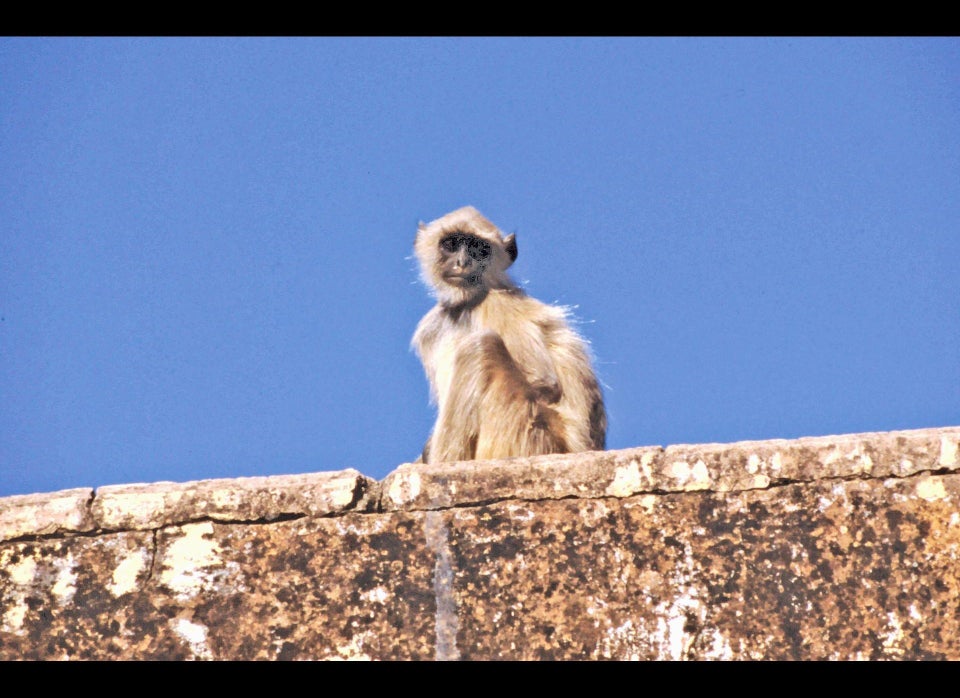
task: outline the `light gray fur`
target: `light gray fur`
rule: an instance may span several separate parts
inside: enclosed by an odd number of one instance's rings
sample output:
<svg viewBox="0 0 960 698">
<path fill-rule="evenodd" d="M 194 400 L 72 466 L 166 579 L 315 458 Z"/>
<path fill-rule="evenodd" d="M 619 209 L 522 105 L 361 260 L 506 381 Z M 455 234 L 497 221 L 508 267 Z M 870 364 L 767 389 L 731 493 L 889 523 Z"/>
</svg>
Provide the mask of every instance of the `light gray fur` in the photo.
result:
<svg viewBox="0 0 960 698">
<path fill-rule="evenodd" d="M 429 463 L 605 449 L 606 418 L 601 389 L 593 371 L 587 343 L 570 327 L 566 309 L 548 305 L 526 295 L 506 273 L 516 253 L 514 236 L 505 236 L 473 207 L 467 206 L 418 228 L 415 248 L 424 280 L 431 286 L 439 302 L 420 321 L 411 343 L 423 364 L 438 411 L 437 421 L 421 458 Z M 468 287 L 447 282 L 442 273 L 443 256 L 439 251 L 440 240 L 454 232 L 478 237 L 491 244 L 491 253 L 483 268 L 482 282 Z"/>
</svg>

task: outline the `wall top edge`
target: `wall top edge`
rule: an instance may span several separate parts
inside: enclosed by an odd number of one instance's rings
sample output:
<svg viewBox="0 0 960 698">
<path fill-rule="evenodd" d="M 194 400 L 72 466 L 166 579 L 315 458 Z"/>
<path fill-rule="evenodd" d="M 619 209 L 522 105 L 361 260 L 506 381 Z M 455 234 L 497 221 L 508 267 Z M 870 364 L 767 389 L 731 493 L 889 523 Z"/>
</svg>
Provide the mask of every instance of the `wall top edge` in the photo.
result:
<svg viewBox="0 0 960 698">
<path fill-rule="evenodd" d="M 268 522 L 297 516 L 322 516 L 402 510 L 428 510 L 506 500 L 622 497 L 690 491 L 726 492 L 764 488 L 777 484 L 835 478 L 885 478 L 960 471 L 960 426 L 723 443 L 646 446 L 618 450 L 428 465 L 405 462 L 379 482 L 353 469 L 325 472 L 173 482 L 135 483 L 0 497 L 0 542 L 34 536 L 65 535 L 95 531 L 145 530 L 203 520 L 230 522 Z"/>
</svg>

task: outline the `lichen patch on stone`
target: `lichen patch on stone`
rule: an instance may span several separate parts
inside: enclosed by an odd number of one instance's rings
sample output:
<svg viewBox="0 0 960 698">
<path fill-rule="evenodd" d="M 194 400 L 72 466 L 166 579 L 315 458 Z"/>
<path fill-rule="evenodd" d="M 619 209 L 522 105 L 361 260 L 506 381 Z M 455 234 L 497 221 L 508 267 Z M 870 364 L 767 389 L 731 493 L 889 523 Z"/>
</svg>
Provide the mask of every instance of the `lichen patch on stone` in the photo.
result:
<svg viewBox="0 0 960 698">
<path fill-rule="evenodd" d="M 946 498 L 948 495 L 944 486 L 942 479 L 938 477 L 924 477 L 917 482 L 916 489 L 917 495 L 923 499 L 928 501 L 932 501 Z"/>
<path fill-rule="evenodd" d="M 212 539 L 213 525 L 210 521 L 182 526 L 168 534 L 173 536 L 161 560 L 160 583 L 181 597 L 190 597 L 215 586 L 224 569 L 224 564 L 220 556 L 221 550 L 219 544 Z"/>
<path fill-rule="evenodd" d="M 686 461 L 680 460 L 670 463 L 666 470 L 667 474 L 675 479 L 679 488 L 688 491 L 692 491 L 709 489 L 711 485 L 709 470 L 702 459 L 698 459 L 692 466 Z"/>
<path fill-rule="evenodd" d="M 0 630 L 20 634 L 28 608 L 25 594 L 21 592 L 10 595 L 12 597 L 5 600 L 5 609 L 2 617 L 0 617 Z"/>
<path fill-rule="evenodd" d="M 613 481 L 605 490 L 606 494 L 616 497 L 625 497 L 633 495 L 642 490 L 642 477 L 640 471 L 639 464 L 635 461 L 631 461 L 629 464 L 616 468 Z"/>
<path fill-rule="evenodd" d="M 399 473 L 395 476 L 388 489 L 387 495 L 392 500 L 395 505 L 400 506 L 414 499 L 420 494 L 421 488 L 421 480 L 420 475 L 415 469 L 409 472 Z"/>
<path fill-rule="evenodd" d="M 353 502 L 355 495 L 355 478 L 348 480 L 342 480 L 336 483 L 330 494 L 330 499 L 334 507 L 341 509 L 347 507 Z"/>
<path fill-rule="evenodd" d="M 9 578 L 14 584 L 24 586 L 32 584 L 37 570 L 37 563 L 35 558 L 31 557 L 24 557 L 18 562 L 11 564 L 6 568 Z"/>
<path fill-rule="evenodd" d="M 121 558 L 113 572 L 110 583 L 106 587 L 115 597 L 119 597 L 136 589 L 138 577 L 144 570 L 148 563 L 148 557 L 146 551 L 141 549 L 134 549 Z"/>
<path fill-rule="evenodd" d="M 69 603 L 72 599 L 76 591 L 77 574 L 75 570 L 75 562 L 72 554 L 68 552 L 65 557 L 54 560 L 54 566 L 56 570 L 56 578 L 54 583 L 51 588 L 51 593 L 56 597 L 59 604 L 62 605 Z"/>
<path fill-rule="evenodd" d="M 942 436 L 940 443 L 941 443 L 938 461 L 939 465 L 943 467 L 952 467 L 957 465 L 960 458 L 957 451 L 960 450 L 960 440 Z"/>
<path fill-rule="evenodd" d="M 369 661 L 373 659 L 365 650 L 365 645 L 371 641 L 375 641 L 371 633 L 365 632 L 361 632 L 351 637 L 349 641 L 336 647 L 334 653 L 328 655 L 322 658 L 328 660 L 357 661 Z"/>
<path fill-rule="evenodd" d="M 203 625 L 184 618 L 175 618 L 170 620 L 170 624 L 173 630 L 189 648 L 194 658 L 208 660 L 213 659 L 213 655 L 207 644 L 208 628 Z"/>
</svg>

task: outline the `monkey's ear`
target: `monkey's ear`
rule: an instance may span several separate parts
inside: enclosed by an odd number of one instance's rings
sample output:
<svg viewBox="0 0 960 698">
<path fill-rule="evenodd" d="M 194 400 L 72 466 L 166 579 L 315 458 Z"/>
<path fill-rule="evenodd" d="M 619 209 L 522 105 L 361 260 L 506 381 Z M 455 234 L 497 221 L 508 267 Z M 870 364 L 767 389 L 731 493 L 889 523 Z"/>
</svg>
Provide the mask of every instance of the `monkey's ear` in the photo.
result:
<svg viewBox="0 0 960 698">
<path fill-rule="evenodd" d="M 518 255 L 518 251 L 515 234 L 511 233 L 503 239 L 505 250 L 510 257 L 511 263 L 515 261 Z"/>
</svg>

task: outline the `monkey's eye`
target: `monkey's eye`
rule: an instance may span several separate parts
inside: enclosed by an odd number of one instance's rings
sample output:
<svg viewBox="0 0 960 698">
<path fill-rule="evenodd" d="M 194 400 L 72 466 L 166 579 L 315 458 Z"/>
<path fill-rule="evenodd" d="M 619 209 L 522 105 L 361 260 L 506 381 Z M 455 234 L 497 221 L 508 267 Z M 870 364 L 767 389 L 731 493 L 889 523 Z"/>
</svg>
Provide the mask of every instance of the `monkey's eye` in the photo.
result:
<svg viewBox="0 0 960 698">
<path fill-rule="evenodd" d="M 453 234 L 445 237 L 440 242 L 440 246 L 443 251 L 450 253 L 456 252 L 461 243 L 461 236 L 457 234 Z"/>
<path fill-rule="evenodd" d="M 470 238 L 468 245 L 468 249 L 469 253 L 474 259 L 479 260 L 485 259 L 491 254 L 491 247 L 489 243 L 475 238 Z"/>
</svg>

